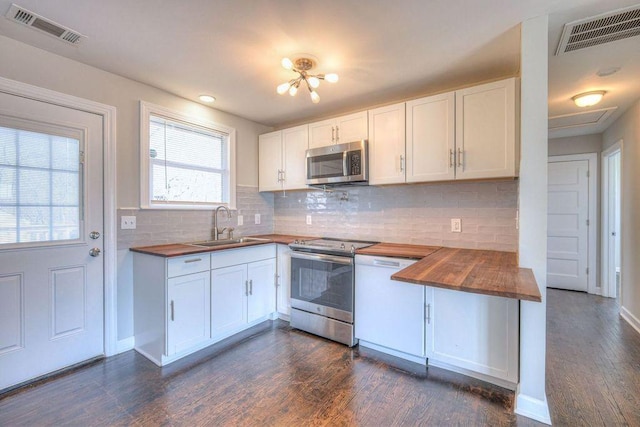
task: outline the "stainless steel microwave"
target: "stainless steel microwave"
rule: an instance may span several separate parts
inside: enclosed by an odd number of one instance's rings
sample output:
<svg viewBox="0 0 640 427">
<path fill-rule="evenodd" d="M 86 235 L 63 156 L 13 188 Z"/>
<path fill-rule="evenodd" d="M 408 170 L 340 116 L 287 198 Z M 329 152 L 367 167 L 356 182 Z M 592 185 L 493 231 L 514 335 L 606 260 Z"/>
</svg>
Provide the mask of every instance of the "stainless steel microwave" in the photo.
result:
<svg viewBox="0 0 640 427">
<path fill-rule="evenodd" d="M 368 144 L 367 139 L 349 143 L 339 144 L 306 150 L 306 185 L 336 185 L 357 184 L 364 185 L 368 184 Z"/>
</svg>

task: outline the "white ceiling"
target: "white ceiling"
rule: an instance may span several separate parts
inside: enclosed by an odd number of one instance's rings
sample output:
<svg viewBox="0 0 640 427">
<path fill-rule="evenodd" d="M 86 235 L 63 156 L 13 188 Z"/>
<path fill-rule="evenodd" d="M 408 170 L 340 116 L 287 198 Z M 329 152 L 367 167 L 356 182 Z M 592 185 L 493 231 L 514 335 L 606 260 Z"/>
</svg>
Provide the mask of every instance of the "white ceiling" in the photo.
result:
<svg viewBox="0 0 640 427">
<path fill-rule="evenodd" d="M 89 37 L 78 46 L 71 46 L 48 36 L 0 17 L 0 34 L 84 63 L 154 86 L 195 101 L 200 94 L 207 93 L 217 97 L 214 107 L 267 125 L 278 126 L 319 118 L 518 73 L 520 49 L 519 22 L 543 14 L 550 14 L 550 56 L 555 51 L 564 23 L 633 4 L 630 0 L 396 0 L 327 0 L 321 1 L 295 0 L 182 0 L 13 0 L 21 6 Z M 569 98 L 577 93 L 598 88 L 609 91 L 601 106 L 618 105 L 618 110 L 608 120 L 605 127 L 640 96 L 640 73 L 639 37 L 635 37 L 557 57 L 549 56 L 549 116 L 576 112 Z M 319 60 L 315 72 L 337 72 L 341 80 L 335 84 L 323 82 L 318 90 L 321 100 L 316 106 L 302 89 L 296 97 L 276 95 L 275 86 L 292 78 L 292 73 L 281 68 L 280 58 L 307 52 Z M 606 78 L 595 77 L 595 71 L 610 66 L 622 66 L 621 72 Z M 12 0 L 0 0 L 0 14 L 5 15 Z M 602 129 L 573 129 L 569 134 L 602 132 Z"/>
</svg>

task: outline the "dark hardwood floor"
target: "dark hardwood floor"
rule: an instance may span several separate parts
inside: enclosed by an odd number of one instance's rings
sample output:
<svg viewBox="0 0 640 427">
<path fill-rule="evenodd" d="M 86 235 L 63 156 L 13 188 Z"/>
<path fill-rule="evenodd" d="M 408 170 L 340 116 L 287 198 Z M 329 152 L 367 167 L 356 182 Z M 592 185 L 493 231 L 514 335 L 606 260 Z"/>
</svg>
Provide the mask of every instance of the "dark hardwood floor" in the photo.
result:
<svg viewBox="0 0 640 427">
<path fill-rule="evenodd" d="M 291 329 L 285 321 L 265 323 L 237 337 L 209 348 L 161 369 L 133 351 L 103 360 L 40 384 L 0 396 L 0 426 L 87 425 L 233 425 L 322 426 L 361 425 L 382 426 L 405 425 L 539 425 L 533 421 L 513 414 L 513 392 L 437 368 L 424 368 L 370 351 L 353 349 Z M 547 387 L 553 425 L 640 425 L 640 336 L 618 317 L 615 301 L 570 292 L 549 290 Z"/>
</svg>

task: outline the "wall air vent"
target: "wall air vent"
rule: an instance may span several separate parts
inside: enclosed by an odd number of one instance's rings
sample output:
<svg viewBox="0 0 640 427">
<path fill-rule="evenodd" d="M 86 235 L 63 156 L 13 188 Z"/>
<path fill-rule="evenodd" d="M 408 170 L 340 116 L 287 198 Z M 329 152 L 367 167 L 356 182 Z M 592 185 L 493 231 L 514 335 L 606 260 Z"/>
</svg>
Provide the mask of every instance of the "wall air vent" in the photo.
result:
<svg viewBox="0 0 640 427">
<path fill-rule="evenodd" d="M 71 44 L 76 45 L 85 37 L 78 32 L 70 29 L 34 13 L 22 7 L 15 4 L 12 4 L 5 16 L 10 20 L 30 27 L 38 30 L 56 38 Z"/>
<path fill-rule="evenodd" d="M 640 6 L 636 5 L 631 7 L 617 10 L 607 13 L 584 19 L 575 21 L 565 24 L 558 48 L 555 53 L 556 56 L 570 52 L 639 35 L 640 35 Z"/>
</svg>

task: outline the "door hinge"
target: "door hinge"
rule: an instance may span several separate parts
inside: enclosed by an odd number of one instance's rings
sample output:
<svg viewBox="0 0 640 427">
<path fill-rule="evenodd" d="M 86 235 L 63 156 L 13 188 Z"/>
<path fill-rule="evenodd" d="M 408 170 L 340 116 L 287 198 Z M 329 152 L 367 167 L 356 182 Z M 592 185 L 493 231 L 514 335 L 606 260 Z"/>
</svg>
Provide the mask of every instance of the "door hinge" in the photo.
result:
<svg viewBox="0 0 640 427">
<path fill-rule="evenodd" d="M 586 225 L 589 226 L 590 226 L 590 221 L 588 218 L 586 221 Z"/>
<path fill-rule="evenodd" d="M 80 151 L 79 154 L 79 160 L 80 164 L 84 164 L 85 162 L 85 153 L 84 151 Z"/>
</svg>

